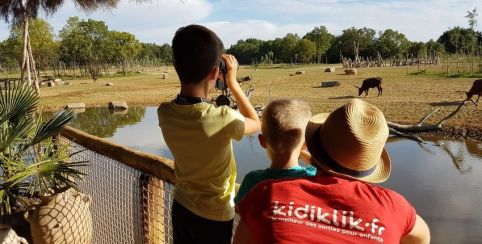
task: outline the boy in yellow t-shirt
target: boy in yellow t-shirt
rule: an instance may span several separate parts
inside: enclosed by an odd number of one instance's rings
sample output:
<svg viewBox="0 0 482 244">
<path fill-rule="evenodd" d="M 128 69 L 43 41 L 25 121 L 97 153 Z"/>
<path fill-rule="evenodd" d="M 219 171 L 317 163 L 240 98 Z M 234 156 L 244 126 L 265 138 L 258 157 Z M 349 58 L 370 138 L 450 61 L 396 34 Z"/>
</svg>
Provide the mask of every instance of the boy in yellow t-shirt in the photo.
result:
<svg viewBox="0 0 482 244">
<path fill-rule="evenodd" d="M 161 104 L 158 110 L 159 123 L 166 143 L 173 155 L 175 162 L 175 171 L 177 179 L 174 194 L 174 201 L 172 209 L 172 216 L 174 243 L 230 243 L 231 239 L 234 214 L 234 188 L 236 173 L 236 167 L 231 143 L 232 139 L 240 140 L 243 135 L 255 133 L 260 129 L 260 121 L 255 111 L 236 80 L 237 62 L 233 55 L 222 54 L 224 50 L 223 44 L 216 34 L 203 26 L 195 25 L 190 25 L 178 29 L 172 42 L 174 66 L 181 82 L 181 89 L 176 99 L 171 102 Z M 210 102 L 207 98 L 209 91 L 213 90 L 220 71 L 219 66 L 222 58 L 225 62 L 227 70 L 226 82 L 238 104 L 239 112 L 225 106 L 218 107 Z"/>
</svg>

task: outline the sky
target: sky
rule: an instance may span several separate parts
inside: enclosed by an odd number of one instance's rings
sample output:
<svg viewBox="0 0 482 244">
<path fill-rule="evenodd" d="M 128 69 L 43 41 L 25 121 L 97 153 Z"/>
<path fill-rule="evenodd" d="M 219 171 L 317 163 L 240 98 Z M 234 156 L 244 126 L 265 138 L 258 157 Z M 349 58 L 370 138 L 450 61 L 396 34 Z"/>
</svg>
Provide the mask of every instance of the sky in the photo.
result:
<svg viewBox="0 0 482 244">
<path fill-rule="evenodd" d="M 266 40 L 284 36 L 288 33 L 296 33 L 302 36 L 317 26 L 323 25 L 327 27 L 330 32 L 336 35 L 342 34 L 342 30 L 353 26 L 358 28 L 367 27 L 380 31 L 390 28 L 402 32 L 412 41 L 427 41 L 431 39 L 437 39 L 443 32 L 451 27 L 458 26 L 468 27 L 467 21 L 465 17 L 467 11 L 476 7 L 482 11 L 482 0 L 326 0 L 219 0 L 152 0 L 141 3 L 131 0 L 121 0 L 117 8 L 109 10 L 101 9 L 91 13 L 85 13 L 78 9 L 71 1 L 67 0 L 62 8 L 51 16 L 40 15 L 54 27 L 56 32 L 62 28 L 70 16 L 78 16 L 85 19 L 89 18 L 105 21 L 111 30 L 126 31 L 134 34 L 141 42 L 170 43 L 177 28 L 194 23 L 204 25 L 217 32 L 227 48 L 239 39 L 254 38 Z M 9 31 L 9 24 L 0 21 L 0 40 L 7 39 Z M 482 30 L 482 12 L 479 17 L 480 24 L 475 29 Z"/>
</svg>

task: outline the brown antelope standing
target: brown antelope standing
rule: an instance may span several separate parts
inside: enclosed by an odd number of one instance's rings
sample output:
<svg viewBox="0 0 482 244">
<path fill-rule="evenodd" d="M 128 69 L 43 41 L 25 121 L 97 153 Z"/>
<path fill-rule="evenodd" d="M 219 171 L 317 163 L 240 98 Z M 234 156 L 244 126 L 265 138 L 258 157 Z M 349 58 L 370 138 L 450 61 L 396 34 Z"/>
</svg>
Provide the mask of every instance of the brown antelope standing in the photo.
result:
<svg viewBox="0 0 482 244">
<path fill-rule="evenodd" d="M 382 83 L 382 78 L 378 77 L 372 77 L 374 78 L 369 78 L 364 80 L 361 87 L 355 86 L 355 87 L 359 89 L 359 93 L 358 96 L 360 96 L 364 91 L 367 97 L 368 93 L 368 92 L 370 88 L 376 88 L 378 89 L 378 93 L 377 97 L 381 95 L 383 95 Z"/>
<path fill-rule="evenodd" d="M 468 100 L 472 100 L 473 102 L 472 97 L 475 95 L 479 96 L 478 97 L 474 104 L 477 103 L 482 95 L 482 79 L 478 79 L 480 80 L 475 80 L 471 88 L 467 93 L 466 91 L 467 99 Z"/>
</svg>

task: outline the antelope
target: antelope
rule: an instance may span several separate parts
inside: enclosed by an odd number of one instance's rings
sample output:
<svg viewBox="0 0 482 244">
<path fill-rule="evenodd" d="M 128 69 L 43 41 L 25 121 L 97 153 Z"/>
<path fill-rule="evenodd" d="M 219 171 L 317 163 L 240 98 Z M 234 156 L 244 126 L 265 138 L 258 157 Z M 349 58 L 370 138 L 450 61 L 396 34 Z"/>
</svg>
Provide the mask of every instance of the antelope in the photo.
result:
<svg viewBox="0 0 482 244">
<path fill-rule="evenodd" d="M 252 75 L 251 75 L 237 79 L 238 83 L 242 84 L 243 83 L 247 81 L 251 81 L 252 79 Z"/>
<path fill-rule="evenodd" d="M 472 97 L 475 95 L 479 96 L 478 97 L 474 104 L 478 103 L 479 100 L 482 95 L 482 79 L 478 79 L 480 80 L 475 80 L 471 88 L 468 92 L 465 92 L 467 96 L 467 100 L 471 100 L 473 103 Z"/>
<path fill-rule="evenodd" d="M 376 88 L 378 89 L 378 93 L 377 97 L 381 95 L 383 95 L 382 83 L 382 78 L 378 77 L 372 77 L 374 78 L 369 78 L 364 80 L 361 87 L 355 86 L 355 87 L 359 89 L 359 93 L 358 96 L 360 96 L 364 91 L 367 97 L 368 93 L 368 92 L 370 88 Z"/>
</svg>

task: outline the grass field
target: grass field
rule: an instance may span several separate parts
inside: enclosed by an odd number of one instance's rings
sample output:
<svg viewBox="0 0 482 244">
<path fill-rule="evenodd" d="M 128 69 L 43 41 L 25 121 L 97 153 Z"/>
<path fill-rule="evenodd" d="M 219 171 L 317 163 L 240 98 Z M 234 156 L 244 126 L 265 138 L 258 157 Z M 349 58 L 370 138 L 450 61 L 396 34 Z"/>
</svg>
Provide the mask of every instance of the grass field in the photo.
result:
<svg viewBox="0 0 482 244">
<path fill-rule="evenodd" d="M 261 105 L 267 103 L 269 97 L 273 99 L 280 98 L 302 98 L 311 104 L 313 113 L 329 112 L 345 103 L 350 99 L 357 96 L 357 90 L 353 85 L 361 85 L 362 80 L 369 77 L 379 76 L 384 79 L 384 95 L 376 98 L 377 90 L 370 90 L 369 97 L 360 97 L 379 107 L 390 121 L 405 123 L 415 123 L 426 113 L 437 107 L 442 108 L 429 122 L 434 121 L 448 114 L 456 108 L 457 102 L 465 99 L 465 94 L 456 91 L 468 91 L 475 78 L 446 78 L 439 75 L 411 75 L 418 71 L 418 67 L 387 67 L 358 69 L 358 75 L 344 75 L 343 69 L 339 68 L 333 73 L 325 73 L 323 65 L 312 65 L 293 68 L 274 66 L 257 69 L 253 77 L 254 94 L 251 100 L 255 105 Z M 161 102 L 172 100 L 179 91 L 179 82 L 173 67 L 168 67 L 156 72 L 139 74 L 133 76 L 99 79 L 97 84 L 93 84 L 91 80 L 74 80 L 70 86 L 60 86 L 49 88 L 41 88 L 41 105 L 46 108 L 58 108 L 72 102 L 83 102 L 90 106 L 106 106 L 109 101 L 118 100 L 126 101 L 130 106 L 141 105 L 157 105 Z M 456 128 L 460 127 L 473 129 L 482 132 L 482 102 L 478 102 L 481 106 L 476 107 L 471 103 L 447 123 L 448 126 Z M 341 86 L 332 88 L 319 88 L 320 82 L 327 80 L 341 80 Z M 240 67 L 238 77 L 246 76 L 254 72 L 250 67 Z M 166 71 L 170 74 L 168 79 L 160 79 L 160 73 Z M 305 75 L 289 76 L 299 70 L 307 71 Z M 104 85 L 108 82 L 113 82 L 115 86 L 109 87 Z M 443 66 L 430 68 L 443 71 Z"/>
</svg>

